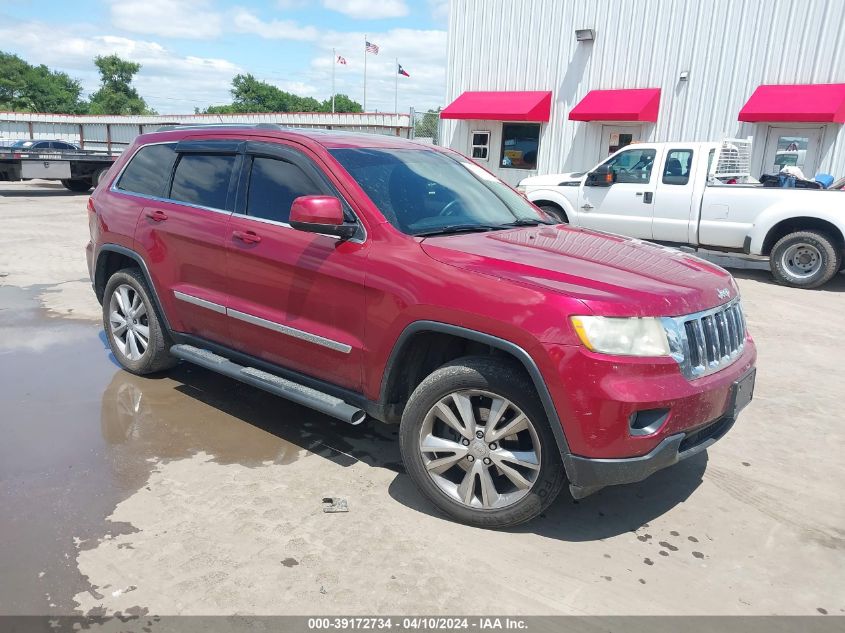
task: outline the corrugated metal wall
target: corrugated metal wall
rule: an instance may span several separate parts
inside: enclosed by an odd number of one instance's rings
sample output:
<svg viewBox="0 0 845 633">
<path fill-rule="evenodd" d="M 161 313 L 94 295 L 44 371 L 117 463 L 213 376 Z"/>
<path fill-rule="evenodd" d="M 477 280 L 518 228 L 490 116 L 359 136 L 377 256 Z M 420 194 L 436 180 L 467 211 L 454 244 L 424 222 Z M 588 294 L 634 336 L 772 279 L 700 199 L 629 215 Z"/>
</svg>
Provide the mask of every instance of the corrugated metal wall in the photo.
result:
<svg viewBox="0 0 845 633">
<path fill-rule="evenodd" d="M 270 113 L 235 115 L 173 115 L 151 116 L 75 116 L 71 115 L 0 112 L 0 138 L 13 139 L 41 138 L 48 139 L 60 139 L 84 145 L 85 149 L 109 149 L 120 151 L 129 145 L 138 134 L 154 131 L 163 125 L 174 124 L 231 123 L 274 123 L 290 127 L 331 128 L 339 130 L 410 137 L 412 128 L 410 114 L 367 113 L 363 114 L 339 113 Z"/>
<path fill-rule="evenodd" d="M 755 137 L 754 167 L 760 168 L 768 125 L 738 123 L 737 114 L 757 86 L 766 83 L 845 83 L 845 0 L 501 0 L 451 0 L 447 80 L 447 105 L 466 90 L 551 90 L 554 94 L 551 121 L 542 131 L 538 163 L 540 174 L 590 168 L 600 157 L 601 123 L 568 122 L 568 113 L 591 89 L 662 88 L 658 123 L 645 125 L 643 141 L 714 141 L 726 137 Z M 820 170 L 845 176 L 845 133 L 842 125 L 825 125 L 819 164 Z M 442 121 L 443 143 L 466 153 L 470 129 L 490 129 L 488 122 Z M 594 28 L 595 41 L 576 43 L 574 29 Z M 679 82 L 680 71 L 689 71 L 689 81 Z M 513 181 L 514 170 L 500 170 Z M 497 157 L 500 148 L 491 144 L 491 153 Z"/>
</svg>

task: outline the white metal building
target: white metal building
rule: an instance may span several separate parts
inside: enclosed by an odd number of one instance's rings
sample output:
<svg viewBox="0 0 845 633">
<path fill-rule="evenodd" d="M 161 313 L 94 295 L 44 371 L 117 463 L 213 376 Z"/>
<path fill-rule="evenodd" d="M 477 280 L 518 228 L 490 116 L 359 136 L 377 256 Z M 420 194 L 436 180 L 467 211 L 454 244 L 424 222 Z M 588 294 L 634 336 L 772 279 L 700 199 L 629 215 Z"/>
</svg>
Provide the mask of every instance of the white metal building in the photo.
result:
<svg viewBox="0 0 845 633">
<path fill-rule="evenodd" d="M 845 0 L 451 0 L 449 25 L 446 109 L 441 114 L 441 143 L 468 155 L 512 184 L 529 175 L 586 170 L 616 148 L 634 141 L 717 141 L 726 137 L 753 138 L 752 174 L 775 173 L 785 164 L 798 164 L 809 178 L 819 171 L 845 177 Z"/>
</svg>

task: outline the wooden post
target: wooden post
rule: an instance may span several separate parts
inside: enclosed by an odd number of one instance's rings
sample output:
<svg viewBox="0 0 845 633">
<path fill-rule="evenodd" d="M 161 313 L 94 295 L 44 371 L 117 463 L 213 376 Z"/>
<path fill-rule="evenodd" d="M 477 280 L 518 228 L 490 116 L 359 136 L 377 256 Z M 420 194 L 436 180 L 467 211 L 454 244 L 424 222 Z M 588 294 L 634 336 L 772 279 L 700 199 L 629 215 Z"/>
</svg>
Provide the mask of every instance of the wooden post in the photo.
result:
<svg viewBox="0 0 845 633">
<path fill-rule="evenodd" d="M 110 155 L 112 151 L 111 129 L 109 123 L 106 123 L 106 134 L 107 150 Z"/>
<path fill-rule="evenodd" d="M 33 127 L 33 123 L 30 119 L 30 121 L 28 121 L 28 127 L 29 139 L 32 140 L 34 139 Z"/>
<path fill-rule="evenodd" d="M 84 136 L 84 129 L 83 124 L 80 123 L 79 126 L 80 149 L 84 149 L 84 145 L 85 141 Z"/>
</svg>

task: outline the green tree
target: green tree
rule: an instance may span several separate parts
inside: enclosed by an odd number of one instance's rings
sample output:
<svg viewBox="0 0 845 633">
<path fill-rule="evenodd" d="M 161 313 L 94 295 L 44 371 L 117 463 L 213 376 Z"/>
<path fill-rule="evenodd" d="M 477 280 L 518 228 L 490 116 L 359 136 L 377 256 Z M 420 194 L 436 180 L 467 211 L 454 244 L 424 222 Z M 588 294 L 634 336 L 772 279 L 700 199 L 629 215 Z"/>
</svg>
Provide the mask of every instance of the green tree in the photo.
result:
<svg viewBox="0 0 845 633">
<path fill-rule="evenodd" d="M 140 64 L 122 59 L 115 54 L 107 56 L 97 56 L 94 61 L 101 75 L 101 88 L 90 97 L 90 113 L 95 114 L 136 115 L 154 113 L 131 84 L 133 77 L 142 69 Z"/>
<path fill-rule="evenodd" d="M 239 74 L 233 78 L 231 92 L 233 99 L 231 104 L 212 106 L 207 107 L 203 112 L 210 114 L 223 114 L 261 112 L 331 112 L 331 99 L 321 102 L 311 97 L 304 97 L 282 90 L 271 84 L 257 79 L 251 74 Z M 345 95 L 336 95 L 336 111 L 341 112 L 359 112 L 363 110 L 360 105 Z"/>
<path fill-rule="evenodd" d="M 16 55 L 0 52 L 0 109 L 15 111 L 61 113 L 76 114 L 87 111 L 87 103 L 81 97 L 81 84 L 65 73 L 53 71 L 43 65 L 33 66 Z"/>
<path fill-rule="evenodd" d="M 345 94 L 335 94 L 335 112 L 342 113 L 358 113 L 363 112 L 362 106 L 359 102 L 355 101 Z M 322 102 L 320 105 L 319 111 L 324 112 L 332 112 L 332 100 L 330 96 L 329 98 Z"/>
</svg>

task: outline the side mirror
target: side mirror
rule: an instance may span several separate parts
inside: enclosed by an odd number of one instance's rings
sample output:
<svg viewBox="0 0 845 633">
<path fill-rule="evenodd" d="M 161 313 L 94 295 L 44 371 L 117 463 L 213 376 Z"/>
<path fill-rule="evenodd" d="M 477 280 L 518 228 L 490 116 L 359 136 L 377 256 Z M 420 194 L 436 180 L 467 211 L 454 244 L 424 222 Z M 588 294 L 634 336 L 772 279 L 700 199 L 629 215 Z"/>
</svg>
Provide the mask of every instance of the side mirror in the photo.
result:
<svg viewBox="0 0 845 633">
<path fill-rule="evenodd" d="M 600 187 L 608 187 L 614 184 L 615 176 L 607 165 L 600 165 L 593 171 L 588 174 L 585 182 L 585 186 Z"/>
<path fill-rule="evenodd" d="M 351 238 L 357 230 L 357 225 L 345 223 L 342 205 L 339 199 L 332 196 L 312 195 L 298 197 L 293 201 L 289 218 L 289 224 L 294 228 L 302 231 L 332 235 L 345 239 Z"/>
</svg>

